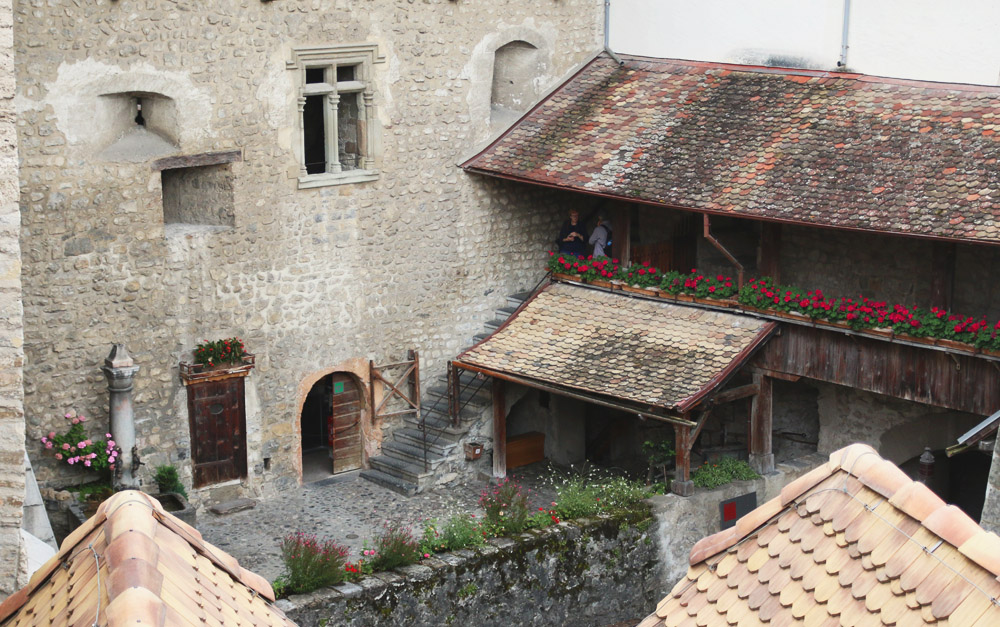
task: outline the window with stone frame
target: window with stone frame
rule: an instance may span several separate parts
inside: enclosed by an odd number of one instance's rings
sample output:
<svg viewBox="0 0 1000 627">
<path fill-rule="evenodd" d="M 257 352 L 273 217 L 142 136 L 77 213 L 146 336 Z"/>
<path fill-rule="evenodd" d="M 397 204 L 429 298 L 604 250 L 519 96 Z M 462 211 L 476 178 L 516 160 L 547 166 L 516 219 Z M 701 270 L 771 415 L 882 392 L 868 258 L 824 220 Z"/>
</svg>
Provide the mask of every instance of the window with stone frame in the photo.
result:
<svg viewBox="0 0 1000 627">
<path fill-rule="evenodd" d="M 296 72 L 299 142 L 297 148 L 299 163 L 299 189 L 375 180 L 379 174 L 376 166 L 378 141 L 373 66 L 384 61 L 374 44 L 344 45 L 295 48 L 288 69 Z"/>
</svg>

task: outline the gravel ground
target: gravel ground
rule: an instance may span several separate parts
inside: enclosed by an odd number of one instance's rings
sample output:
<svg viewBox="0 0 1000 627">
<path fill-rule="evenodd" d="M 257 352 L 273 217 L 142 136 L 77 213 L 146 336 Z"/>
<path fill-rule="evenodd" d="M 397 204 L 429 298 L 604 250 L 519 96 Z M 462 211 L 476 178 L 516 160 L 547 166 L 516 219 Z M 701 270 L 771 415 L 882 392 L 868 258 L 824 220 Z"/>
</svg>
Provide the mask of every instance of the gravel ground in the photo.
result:
<svg viewBox="0 0 1000 627">
<path fill-rule="evenodd" d="M 361 478 L 339 482 L 323 481 L 305 485 L 282 496 L 260 501 L 255 508 L 219 517 L 205 510 L 199 514 L 197 527 L 205 539 L 234 556 L 242 566 L 272 581 L 282 572 L 279 544 L 286 534 L 301 531 L 336 540 L 351 549 L 351 560 L 357 559 L 365 540 L 373 537 L 378 529 L 387 521 L 411 524 L 415 534 L 419 534 L 422 520 L 433 519 L 444 520 L 456 513 L 464 512 L 482 515 L 477 499 L 489 482 L 471 480 L 452 487 L 437 489 L 408 498 Z M 531 508 L 549 505 L 554 499 L 554 491 L 545 479 L 551 475 L 545 462 L 517 469 L 509 475 L 530 490 Z"/>
</svg>

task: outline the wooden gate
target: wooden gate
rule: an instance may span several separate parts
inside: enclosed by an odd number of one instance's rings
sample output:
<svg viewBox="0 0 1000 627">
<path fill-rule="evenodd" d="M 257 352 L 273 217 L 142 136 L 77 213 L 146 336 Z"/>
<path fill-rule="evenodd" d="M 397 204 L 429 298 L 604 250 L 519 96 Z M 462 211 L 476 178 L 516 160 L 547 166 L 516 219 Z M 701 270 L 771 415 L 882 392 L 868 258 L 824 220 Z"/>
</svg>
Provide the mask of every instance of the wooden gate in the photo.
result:
<svg viewBox="0 0 1000 627">
<path fill-rule="evenodd" d="M 373 419 L 405 415 L 414 415 L 423 432 L 423 425 L 420 419 L 419 355 L 417 350 L 408 350 L 406 361 L 376 366 L 374 361 L 370 361 L 370 368 L 372 387 L 372 397 Z M 375 400 L 376 390 L 376 381 L 384 385 L 382 399 L 376 404 Z M 395 371 L 399 373 L 393 381 L 388 371 Z M 426 469 L 426 446 L 424 464 Z M 407 390 L 403 390 L 404 383 Z"/>
<path fill-rule="evenodd" d="M 190 432 L 192 445 L 193 487 L 198 488 L 206 485 L 247 477 L 246 444 L 246 425 L 244 401 L 244 377 L 190 384 L 187 389 Z"/>
<path fill-rule="evenodd" d="M 328 421 L 329 441 L 332 452 L 332 472 L 336 474 L 361 468 L 362 454 L 361 421 L 363 403 L 361 389 L 353 377 L 345 372 L 332 373 L 332 410 Z"/>
</svg>

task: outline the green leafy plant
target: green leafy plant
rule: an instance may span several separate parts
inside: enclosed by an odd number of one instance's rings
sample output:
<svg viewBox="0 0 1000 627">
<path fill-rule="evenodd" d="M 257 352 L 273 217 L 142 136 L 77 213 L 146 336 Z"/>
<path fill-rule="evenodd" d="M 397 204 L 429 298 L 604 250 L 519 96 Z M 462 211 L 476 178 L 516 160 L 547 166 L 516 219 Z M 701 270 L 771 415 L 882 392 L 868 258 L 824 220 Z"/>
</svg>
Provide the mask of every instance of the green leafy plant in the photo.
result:
<svg viewBox="0 0 1000 627">
<path fill-rule="evenodd" d="M 242 340 L 238 336 L 214 341 L 204 341 L 198 344 L 193 352 L 195 362 L 209 368 L 230 364 L 239 364 L 247 354 Z"/>
<path fill-rule="evenodd" d="M 620 475 L 603 480 L 597 484 L 598 506 L 600 512 L 610 514 L 619 514 L 633 511 L 649 494 L 642 482 L 631 480 Z"/>
<path fill-rule="evenodd" d="M 520 485 L 509 479 L 504 479 L 501 483 L 483 491 L 479 500 L 479 504 L 485 511 L 487 522 L 493 535 L 503 535 L 520 533 L 527 527 L 529 512 L 527 491 L 523 491 Z"/>
<path fill-rule="evenodd" d="M 555 509 L 547 509 L 543 507 L 539 507 L 537 511 L 530 515 L 528 521 L 528 529 L 542 529 L 558 523 L 561 521 Z"/>
<path fill-rule="evenodd" d="M 591 478 L 586 474 L 568 476 L 556 485 L 557 494 L 555 510 L 560 518 L 565 519 L 588 517 L 597 514 L 600 508 L 600 492 L 597 486 L 591 483 Z"/>
<path fill-rule="evenodd" d="M 276 588 L 280 584 L 282 591 L 287 594 L 307 592 L 344 581 L 347 573 L 345 566 L 349 550 L 345 547 L 331 540 L 318 538 L 314 535 L 299 532 L 286 535 L 281 544 L 281 552 L 285 571 L 279 580 L 275 582 Z"/>
<path fill-rule="evenodd" d="M 45 451 L 51 453 L 55 459 L 68 465 L 94 470 L 108 480 L 110 480 L 121 452 L 110 433 L 105 434 L 106 440 L 88 438 L 85 431 L 86 417 L 74 411 L 65 413 L 65 419 L 70 422 L 70 426 L 66 432 L 61 434 L 51 431 L 40 439 Z"/>
<path fill-rule="evenodd" d="M 409 528 L 396 523 L 386 522 L 374 539 L 372 548 L 366 546 L 363 550 L 363 554 L 367 560 L 367 564 L 374 571 L 386 570 L 415 563 L 421 558 L 420 545 Z"/>
<path fill-rule="evenodd" d="M 751 468 L 747 462 L 730 457 L 722 457 L 714 463 L 707 462 L 693 472 L 691 478 L 696 486 L 710 489 L 721 486 L 736 480 L 750 480 L 759 478 L 758 474 Z"/>
<path fill-rule="evenodd" d="M 664 437 L 656 439 L 647 440 L 642 443 L 642 451 L 646 458 L 648 467 L 647 482 L 651 482 L 653 477 L 654 470 L 659 470 L 662 474 L 664 484 L 668 482 L 667 470 L 669 465 L 674 461 L 675 452 L 673 438 L 669 437 Z"/>
<path fill-rule="evenodd" d="M 186 500 L 187 496 L 186 491 L 179 478 L 177 469 L 172 465 L 162 465 L 155 468 L 154 480 L 156 483 L 161 494 L 174 493 L 181 494 Z"/>
<path fill-rule="evenodd" d="M 420 549 L 421 554 L 456 550 L 469 547 L 480 546 L 485 543 L 486 532 L 481 521 L 477 520 L 474 514 L 455 514 L 439 529 L 435 520 L 428 521 L 425 525 L 421 536 Z"/>
</svg>

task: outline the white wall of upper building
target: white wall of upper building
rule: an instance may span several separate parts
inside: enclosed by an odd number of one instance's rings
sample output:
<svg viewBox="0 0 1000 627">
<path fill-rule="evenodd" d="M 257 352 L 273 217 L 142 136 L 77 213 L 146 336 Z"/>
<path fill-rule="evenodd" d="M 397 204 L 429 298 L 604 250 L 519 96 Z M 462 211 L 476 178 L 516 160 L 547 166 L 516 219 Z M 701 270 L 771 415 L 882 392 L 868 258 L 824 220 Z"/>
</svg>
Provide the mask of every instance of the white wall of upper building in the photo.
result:
<svg viewBox="0 0 1000 627">
<path fill-rule="evenodd" d="M 610 0 L 609 46 L 618 53 L 655 57 L 761 65 L 787 66 L 836 71 L 841 58 L 844 26 L 845 3 L 849 4 L 846 66 L 850 71 L 879 76 L 949 82 L 1000 85 L 1000 1 L 987 0 L 811 0 Z"/>
</svg>

